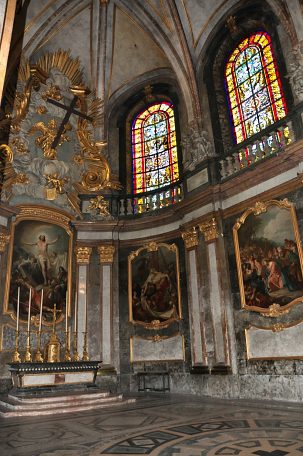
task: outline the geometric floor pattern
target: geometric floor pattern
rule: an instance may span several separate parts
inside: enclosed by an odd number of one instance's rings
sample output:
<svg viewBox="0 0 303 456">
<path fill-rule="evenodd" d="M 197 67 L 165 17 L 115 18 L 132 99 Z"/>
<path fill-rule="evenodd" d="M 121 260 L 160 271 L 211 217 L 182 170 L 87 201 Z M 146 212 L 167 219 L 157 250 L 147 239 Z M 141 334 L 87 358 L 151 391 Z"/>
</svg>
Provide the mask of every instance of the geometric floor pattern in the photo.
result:
<svg viewBox="0 0 303 456">
<path fill-rule="evenodd" d="M 151 393 L 138 395 L 136 403 L 124 405 L 119 408 L 105 409 L 53 417 L 41 417 L 0 419 L 0 456 L 86 456 L 119 455 L 183 456 L 211 456 L 228 455 L 251 456 L 303 456 L 303 416 L 301 405 L 281 403 L 235 400 L 219 400 L 190 396 Z"/>
</svg>

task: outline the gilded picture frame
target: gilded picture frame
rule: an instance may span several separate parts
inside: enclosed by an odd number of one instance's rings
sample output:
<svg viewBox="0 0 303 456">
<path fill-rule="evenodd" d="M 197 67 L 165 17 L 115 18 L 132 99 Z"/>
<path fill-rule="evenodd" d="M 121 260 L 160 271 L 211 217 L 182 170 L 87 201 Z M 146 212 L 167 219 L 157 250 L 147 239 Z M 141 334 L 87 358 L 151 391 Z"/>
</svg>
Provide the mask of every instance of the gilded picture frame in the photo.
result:
<svg viewBox="0 0 303 456">
<path fill-rule="evenodd" d="M 73 233 L 70 227 L 71 218 L 62 211 L 54 210 L 40 206 L 18 206 L 19 212 L 11 228 L 11 241 L 8 253 L 8 268 L 6 278 L 4 302 L 4 314 L 8 314 L 16 323 L 17 313 L 18 287 L 20 289 L 20 310 L 19 321 L 21 325 L 27 323 L 28 319 L 29 295 L 31 288 L 31 325 L 38 326 L 41 300 L 43 291 L 42 325 L 52 326 L 53 310 L 55 303 L 58 311 L 57 318 L 58 324 L 65 319 L 67 305 L 67 315 L 70 316 L 71 306 L 72 253 Z"/>
<path fill-rule="evenodd" d="M 140 325 L 148 329 L 168 327 L 173 322 L 182 319 L 180 284 L 179 253 L 176 244 L 171 244 L 151 242 L 128 255 L 128 287 L 129 309 L 129 321 L 135 325 Z"/>
<path fill-rule="evenodd" d="M 242 308 L 251 311 L 258 312 L 265 316 L 276 317 L 284 313 L 288 313 L 292 307 L 302 302 L 303 298 L 303 281 L 302 277 L 303 265 L 303 258 L 299 230 L 294 205 L 286 199 L 282 200 L 272 200 L 265 202 L 257 202 L 254 206 L 247 209 L 237 221 L 233 228 L 233 234 L 240 294 Z"/>
</svg>

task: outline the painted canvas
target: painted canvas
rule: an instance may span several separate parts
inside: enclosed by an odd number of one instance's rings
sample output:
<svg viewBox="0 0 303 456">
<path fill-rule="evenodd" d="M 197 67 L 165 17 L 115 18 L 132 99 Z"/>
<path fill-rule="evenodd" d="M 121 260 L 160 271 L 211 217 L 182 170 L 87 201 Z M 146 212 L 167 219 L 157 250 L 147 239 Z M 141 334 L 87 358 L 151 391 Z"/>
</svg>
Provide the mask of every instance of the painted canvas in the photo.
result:
<svg viewBox="0 0 303 456">
<path fill-rule="evenodd" d="M 151 243 L 130 254 L 128 260 L 129 294 L 129 303 L 130 321 L 136 324 L 144 325 L 146 328 L 160 326 L 165 326 L 176 320 L 181 318 L 178 250 L 176 244 L 155 243 Z"/>
<path fill-rule="evenodd" d="M 61 226 L 43 221 L 27 220 L 22 220 L 15 225 L 13 245 L 11 255 L 11 264 L 8 299 L 8 311 L 16 316 L 18 289 L 20 287 L 20 321 L 27 321 L 30 289 L 32 294 L 31 307 L 32 323 L 39 317 L 42 289 L 43 291 L 43 324 L 50 324 L 52 320 L 52 312 L 55 304 L 60 312 L 58 322 L 64 318 L 66 310 L 66 299 L 70 274 L 69 267 L 70 234 Z"/>
<path fill-rule="evenodd" d="M 234 238 L 237 261 L 238 275 L 242 306 L 247 309 L 261 312 L 266 314 L 271 312 L 275 309 L 276 314 L 282 313 L 291 306 L 302 301 L 303 291 L 302 266 L 302 251 L 294 206 L 286 200 L 281 201 L 272 200 L 265 203 L 257 203 L 254 207 L 247 210 L 237 222 L 234 227 Z"/>
</svg>

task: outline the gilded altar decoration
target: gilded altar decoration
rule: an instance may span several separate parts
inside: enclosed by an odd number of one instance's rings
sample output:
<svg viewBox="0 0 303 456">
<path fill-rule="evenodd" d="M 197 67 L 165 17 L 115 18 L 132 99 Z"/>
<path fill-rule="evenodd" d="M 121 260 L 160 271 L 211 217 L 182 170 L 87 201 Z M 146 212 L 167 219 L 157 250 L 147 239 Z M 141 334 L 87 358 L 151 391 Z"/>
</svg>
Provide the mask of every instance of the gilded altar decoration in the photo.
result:
<svg viewBox="0 0 303 456">
<path fill-rule="evenodd" d="M 61 92 L 59 87 L 51 84 L 49 88 L 42 94 L 42 97 L 45 101 L 46 100 L 49 98 L 53 99 L 57 101 L 63 100 L 62 99 L 62 97 Z"/>
<path fill-rule="evenodd" d="M 91 247 L 77 246 L 75 249 L 76 258 L 77 264 L 89 264 L 90 258 L 91 252 L 92 254 L 92 249 Z"/>
<path fill-rule="evenodd" d="M 92 134 L 89 129 L 87 120 L 79 118 L 77 134 L 81 147 L 81 151 L 80 155 L 84 163 L 87 165 L 85 170 L 82 175 L 81 181 L 81 185 L 84 190 L 88 192 L 97 191 L 107 188 L 118 189 L 122 188 L 120 183 L 116 179 L 111 176 L 110 168 L 108 162 L 103 153 L 103 149 L 107 146 L 107 143 L 103 141 L 94 141 L 92 138 Z"/>
<path fill-rule="evenodd" d="M 70 180 L 66 177 L 60 178 L 57 172 L 53 174 L 47 174 L 44 176 L 47 182 L 46 195 L 47 199 L 52 200 L 56 198 L 57 194 L 61 194 L 65 193 L 65 186 L 68 182 Z"/>
<path fill-rule="evenodd" d="M 110 215 L 109 208 L 109 202 L 105 200 L 105 199 L 102 195 L 98 195 L 97 197 L 90 199 L 90 204 L 87 209 L 89 210 L 87 211 L 92 211 L 96 212 L 97 215 L 108 216 Z"/>
<path fill-rule="evenodd" d="M 248 209 L 244 213 L 236 222 L 233 228 L 233 233 L 237 265 L 238 276 L 242 307 L 249 310 L 258 312 L 269 317 L 277 317 L 288 312 L 293 305 L 300 304 L 303 300 L 303 283 L 302 272 L 303 260 L 301 243 L 294 205 L 286 199 L 282 201 L 276 200 L 261 202 Z"/>
<path fill-rule="evenodd" d="M 114 260 L 115 246 L 111 245 L 101 245 L 103 246 L 98 246 L 99 259 L 101 264 L 104 263 L 113 263 Z"/>
<path fill-rule="evenodd" d="M 23 155 L 29 152 L 24 142 L 19 138 L 13 138 L 11 142 L 11 145 L 15 153 L 20 154 L 18 155 Z"/>
<path fill-rule="evenodd" d="M 186 231 L 182 232 L 182 237 L 185 244 L 186 249 L 191 249 L 197 246 L 199 241 L 199 234 L 195 227 L 192 227 L 192 228 Z"/>
<path fill-rule="evenodd" d="M 177 245 L 173 244 L 157 243 L 153 242 L 131 253 L 128 258 L 128 283 L 129 305 L 129 319 L 131 323 L 141 325 L 148 329 L 154 329 L 166 327 L 175 321 L 182 318 L 179 270 L 179 257 Z"/>
<path fill-rule="evenodd" d="M 218 237 L 219 233 L 216 220 L 214 216 L 211 219 L 207 221 L 202 223 L 199 225 L 200 230 L 204 235 L 206 243 L 207 242 L 211 242 L 215 241 Z"/>
<path fill-rule="evenodd" d="M 8 243 L 10 239 L 10 235 L 2 232 L 0 232 L 0 253 L 3 253 L 5 250 L 6 246 Z"/>
<path fill-rule="evenodd" d="M 39 137 L 38 135 L 35 140 L 35 144 L 43 150 L 44 157 L 48 159 L 53 160 L 57 158 L 57 150 L 52 148 L 53 142 L 57 135 L 58 130 L 58 126 L 56 120 L 52 119 L 48 123 L 48 125 L 41 121 L 33 125 L 28 132 L 30 134 L 35 134 L 37 131 L 41 133 Z M 63 132 L 60 137 L 58 144 L 59 147 L 65 142 L 70 141 L 70 137 L 65 134 L 68 130 L 69 132 L 72 128 L 68 122 L 64 127 Z"/>
<path fill-rule="evenodd" d="M 57 323 L 61 322 L 66 314 L 70 314 L 71 261 L 72 235 L 69 224 L 72 219 L 62 212 L 35 206 L 19 206 L 20 211 L 12 225 L 11 237 L 12 241 L 9 246 L 8 265 L 5 292 L 5 302 L 4 311 L 15 321 L 17 313 L 18 289 L 20 290 L 20 323 L 26 323 L 30 307 L 31 324 L 37 323 L 40 313 L 41 299 L 43 295 L 42 324 L 51 326 L 53 318 L 53 311 L 55 303 L 60 314 Z M 31 305 L 29 305 L 31 293 Z"/>
</svg>

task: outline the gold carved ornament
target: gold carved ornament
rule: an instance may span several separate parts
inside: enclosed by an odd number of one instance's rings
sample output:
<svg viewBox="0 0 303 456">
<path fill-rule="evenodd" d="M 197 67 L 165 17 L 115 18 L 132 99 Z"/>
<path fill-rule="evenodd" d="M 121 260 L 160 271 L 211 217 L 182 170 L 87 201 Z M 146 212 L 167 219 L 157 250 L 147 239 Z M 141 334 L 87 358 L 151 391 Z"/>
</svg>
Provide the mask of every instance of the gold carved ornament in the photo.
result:
<svg viewBox="0 0 303 456">
<path fill-rule="evenodd" d="M 59 178 L 58 172 L 53 174 L 45 174 L 44 176 L 47 181 L 48 188 L 46 188 L 46 196 L 48 200 L 52 200 L 56 199 L 57 194 L 61 194 L 65 193 L 65 189 L 64 187 L 66 183 L 70 180 L 66 177 L 62 178 Z"/>
<path fill-rule="evenodd" d="M 111 245 L 105 245 L 101 246 L 98 246 L 98 250 L 100 263 L 113 263 L 114 260 L 115 246 Z"/>
<path fill-rule="evenodd" d="M 13 161 L 13 153 L 11 149 L 8 145 L 2 144 L 0 147 L 0 154 L 2 153 L 4 156 L 3 173 L 3 179 L 2 188 L 8 193 L 7 198 L 9 199 L 11 195 L 11 191 L 12 187 L 15 183 L 20 183 L 24 184 L 28 183 L 28 177 L 23 173 L 16 173 L 12 165 Z"/>
<path fill-rule="evenodd" d="M 75 251 L 77 264 L 89 264 L 90 258 L 90 256 L 92 252 L 92 248 L 90 247 L 85 247 L 79 246 L 75 248 Z"/>
<path fill-rule="evenodd" d="M 217 225 L 216 217 L 212 217 L 211 219 L 199 225 L 200 231 L 204 234 L 205 240 L 206 242 L 210 242 L 214 241 L 218 238 L 220 233 L 219 233 Z"/>
<path fill-rule="evenodd" d="M 43 150 L 44 157 L 48 159 L 53 160 L 57 158 L 57 150 L 52 148 L 51 146 L 57 134 L 58 128 L 57 123 L 55 119 L 51 119 L 46 126 L 43 121 L 38 122 L 32 126 L 28 132 L 30 134 L 35 134 L 37 131 L 41 133 L 35 140 L 35 144 Z M 70 142 L 70 137 L 65 134 L 67 131 L 71 131 L 72 128 L 69 122 L 63 126 L 65 127 L 62 134 L 61 134 L 59 142 L 57 147 L 61 146 L 65 142 Z"/>
<path fill-rule="evenodd" d="M 275 304 L 270 305 L 268 309 L 268 312 L 264 313 L 261 312 L 261 315 L 267 317 L 276 317 L 289 313 L 289 308 L 287 309 L 283 309 L 279 304 L 273 303 Z"/>
<path fill-rule="evenodd" d="M 93 198 L 89 200 L 91 204 L 87 207 L 88 211 L 95 211 L 99 215 L 108 216 L 110 215 L 109 208 L 109 202 L 105 200 L 105 198 L 101 195 L 99 195 L 95 198 Z"/>
<path fill-rule="evenodd" d="M 5 250 L 6 246 L 8 243 L 10 239 L 10 235 L 6 234 L 7 233 L 0 232 L 0 253 L 3 253 Z"/>
<path fill-rule="evenodd" d="M 86 163 L 87 168 L 82 175 L 80 186 L 86 191 L 98 191 L 106 188 L 121 189 L 121 185 L 115 178 L 111 178 L 110 168 L 107 160 L 103 154 L 103 148 L 108 144 L 103 141 L 94 141 L 91 137 L 92 135 L 88 126 L 88 122 L 84 119 L 78 119 L 78 125 L 77 134 L 81 147 L 81 153 L 75 156 L 76 163 Z"/>
<path fill-rule="evenodd" d="M 182 238 L 184 242 L 186 249 L 191 249 L 197 246 L 199 241 L 199 237 L 198 239 L 199 234 L 195 227 L 192 227 L 192 228 L 186 231 L 182 232 Z"/>
</svg>

